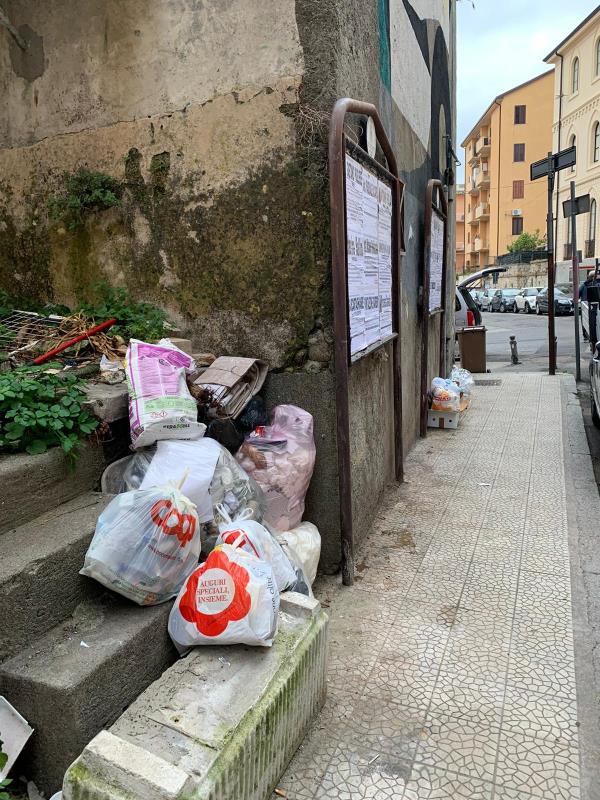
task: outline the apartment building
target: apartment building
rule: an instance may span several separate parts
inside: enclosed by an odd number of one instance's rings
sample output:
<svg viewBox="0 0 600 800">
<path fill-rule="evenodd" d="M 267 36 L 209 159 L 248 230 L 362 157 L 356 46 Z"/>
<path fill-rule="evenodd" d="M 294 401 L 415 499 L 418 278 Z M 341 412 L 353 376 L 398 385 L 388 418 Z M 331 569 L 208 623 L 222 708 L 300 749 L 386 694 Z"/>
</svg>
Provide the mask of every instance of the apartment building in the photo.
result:
<svg viewBox="0 0 600 800">
<path fill-rule="evenodd" d="M 464 184 L 457 184 L 456 188 L 455 199 L 456 229 L 456 275 L 462 275 L 465 271 L 465 246 L 466 236 L 465 213 L 466 203 L 465 188 Z"/>
<path fill-rule="evenodd" d="M 599 6 L 546 57 L 545 62 L 555 65 L 553 144 L 555 152 L 575 144 L 577 151 L 577 163 L 572 169 L 564 171 L 557 176 L 555 199 L 557 261 L 569 261 L 572 256 L 572 242 L 570 222 L 563 217 L 562 202 L 570 198 L 570 182 L 575 181 L 577 196 L 590 194 L 590 212 L 577 217 L 577 248 L 587 265 L 593 266 L 595 257 L 600 257 L 600 248 L 598 224 L 598 205 L 600 201 L 600 7 Z"/>
<path fill-rule="evenodd" d="M 498 256 L 506 253 L 511 243 L 523 232 L 534 233 L 537 229 L 543 234 L 546 228 L 546 187 L 543 181 L 534 183 L 529 180 L 530 163 L 545 157 L 552 148 L 552 132 L 554 76 L 551 70 L 496 97 L 461 145 L 465 149 L 466 223 L 465 266 L 467 270 L 495 263 Z"/>
</svg>

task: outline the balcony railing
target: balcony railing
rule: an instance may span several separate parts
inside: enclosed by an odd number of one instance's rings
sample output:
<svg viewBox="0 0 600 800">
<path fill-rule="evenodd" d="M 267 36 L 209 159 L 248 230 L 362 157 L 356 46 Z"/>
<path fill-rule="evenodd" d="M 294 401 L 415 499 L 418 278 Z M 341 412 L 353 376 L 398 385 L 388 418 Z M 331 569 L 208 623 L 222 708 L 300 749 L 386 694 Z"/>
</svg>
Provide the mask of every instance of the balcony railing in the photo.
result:
<svg viewBox="0 0 600 800">
<path fill-rule="evenodd" d="M 564 253 L 563 257 L 566 261 L 566 259 L 571 259 L 573 256 L 573 247 L 572 243 L 565 243 L 564 246 Z"/>
<path fill-rule="evenodd" d="M 461 223 L 465 221 L 465 215 L 464 213 L 462 214 L 457 215 L 456 221 L 459 223 Z"/>
<path fill-rule="evenodd" d="M 475 216 L 477 220 L 482 220 L 489 219 L 489 204 L 484 202 L 478 205 L 475 210 Z"/>
<path fill-rule="evenodd" d="M 477 188 L 481 188 L 489 185 L 490 181 L 489 171 L 487 169 L 483 169 L 476 175 L 476 184 Z"/>
<path fill-rule="evenodd" d="M 463 242 L 457 242 L 456 244 L 456 248 L 457 252 L 464 252 L 465 248 L 465 246 Z"/>
<path fill-rule="evenodd" d="M 482 156 L 489 155 L 491 150 L 491 141 L 490 137 L 482 137 L 476 145 L 476 150 L 478 155 Z"/>
<path fill-rule="evenodd" d="M 591 258 L 595 257 L 595 240 L 585 240 L 585 258 Z"/>
<path fill-rule="evenodd" d="M 471 195 L 475 195 L 479 193 L 479 186 L 477 182 L 480 173 L 478 173 L 469 179 L 469 183 L 468 190 Z"/>
<path fill-rule="evenodd" d="M 488 242 L 478 236 L 474 241 L 474 252 L 481 252 L 489 250 L 489 246 Z"/>
</svg>

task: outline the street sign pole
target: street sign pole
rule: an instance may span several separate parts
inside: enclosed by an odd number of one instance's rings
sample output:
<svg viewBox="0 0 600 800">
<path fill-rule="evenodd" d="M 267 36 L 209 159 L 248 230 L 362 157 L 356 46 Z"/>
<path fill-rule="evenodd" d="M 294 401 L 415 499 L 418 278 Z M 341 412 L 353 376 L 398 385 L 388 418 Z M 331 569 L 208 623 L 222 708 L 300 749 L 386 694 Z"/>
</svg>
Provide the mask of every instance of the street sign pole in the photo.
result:
<svg viewBox="0 0 600 800">
<path fill-rule="evenodd" d="M 554 273 L 555 267 L 554 238 L 553 197 L 555 177 L 554 169 L 549 169 L 548 174 L 548 204 L 547 227 L 548 259 L 548 330 L 549 352 L 549 374 L 553 377 L 556 373 L 556 348 L 555 325 L 555 277 Z M 548 152 L 548 163 L 551 164 L 552 160 L 552 153 Z"/>
<path fill-rule="evenodd" d="M 570 221 L 571 227 L 572 253 L 573 296 L 574 310 L 575 342 L 576 364 L 576 382 L 581 380 L 580 348 L 579 287 L 579 263 L 577 245 L 577 235 L 576 226 L 577 214 L 576 191 L 575 181 L 570 181 L 571 207 L 571 217 Z"/>
<path fill-rule="evenodd" d="M 549 375 L 556 375 L 556 358 L 555 313 L 555 259 L 554 236 L 553 195 L 556 173 L 576 164 L 576 147 L 574 146 L 555 154 L 549 152 L 547 158 L 530 165 L 530 176 L 532 181 L 545 177 L 548 179 L 547 247 L 548 253 L 548 328 L 549 350 Z"/>
</svg>

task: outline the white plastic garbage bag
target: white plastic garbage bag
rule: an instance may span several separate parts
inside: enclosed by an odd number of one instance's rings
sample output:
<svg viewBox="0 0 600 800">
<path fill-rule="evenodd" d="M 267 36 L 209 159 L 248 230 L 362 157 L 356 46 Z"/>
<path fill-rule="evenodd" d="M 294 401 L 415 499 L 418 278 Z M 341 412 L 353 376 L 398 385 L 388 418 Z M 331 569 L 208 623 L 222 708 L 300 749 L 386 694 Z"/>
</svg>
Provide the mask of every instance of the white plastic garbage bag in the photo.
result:
<svg viewBox="0 0 600 800">
<path fill-rule="evenodd" d="M 450 380 L 446 380 L 442 378 L 437 377 L 433 379 L 431 386 L 431 406 L 432 410 L 444 412 L 458 412 L 460 409 L 460 390 L 457 385 Z"/>
<path fill-rule="evenodd" d="M 129 393 L 129 411 L 132 446 L 136 448 L 150 445 L 159 440 L 170 439 L 188 440 L 202 438 L 207 427 L 197 421 L 197 405 L 187 386 L 186 373 L 195 371 L 195 363 L 190 356 L 165 339 L 156 344 L 150 344 L 131 338 L 126 357 L 126 370 Z"/>
<path fill-rule="evenodd" d="M 203 645 L 244 644 L 270 647 L 277 632 L 279 596 L 271 565 L 241 548 L 223 545 L 214 549 L 203 564 L 193 571 L 180 591 L 169 616 L 168 630 L 172 640 L 179 651 L 183 653 L 192 646 Z"/>
<path fill-rule="evenodd" d="M 296 581 L 296 574 L 294 569 L 279 543 L 264 526 L 254 520 L 241 517 L 233 521 L 229 520 L 219 525 L 219 535 L 216 546 L 224 544 L 240 548 L 271 564 L 278 590 L 281 592 L 292 587 Z M 226 514 L 221 507 L 221 515 Z"/>
<path fill-rule="evenodd" d="M 176 482 L 184 469 L 188 470 L 185 486 L 185 494 L 195 505 L 199 522 L 204 523 L 213 519 L 213 509 L 209 488 L 212 481 L 217 461 L 221 452 L 221 447 L 215 440 L 202 438 L 196 441 L 158 441 L 155 453 L 148 466 L 140 485 L 141 490 L 171 482 Z"/>
<path fill-rule="evenodd" d="M 198 518 L 193 503 L 171 484 L 149 489 L 141 489 L 117 495 L 104 510 L 98 519 L 94 536 L 87 552 L 81 574 L 95 579 L 103 585 L 143 606 L 162 603 L 177 595 L 185 580 L 198 564 L 201 546 Z"/>
<path fill-rule="evenodd" d="M 292 555 L 292 559 L 297 561 L 310 585 L 314 583 L 317 572 L 321 548 L 321 539 L 319 531 L 315 525 L 306 521 L 290 531 L 277 533 L 276 537 L 279 542 L 288 546 Z"/>
</svg>

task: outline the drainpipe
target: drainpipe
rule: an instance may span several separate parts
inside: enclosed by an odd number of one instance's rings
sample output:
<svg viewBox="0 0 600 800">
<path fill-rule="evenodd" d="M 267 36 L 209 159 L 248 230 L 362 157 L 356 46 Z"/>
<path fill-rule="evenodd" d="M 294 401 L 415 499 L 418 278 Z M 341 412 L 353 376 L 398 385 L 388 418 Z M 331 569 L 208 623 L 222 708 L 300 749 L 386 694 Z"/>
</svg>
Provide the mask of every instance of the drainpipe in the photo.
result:
<svg viewBox="0 0 600 800">
<path fill-rule="evenodd" d="M 562 121 L 563 99 L 563 82 L 564 56 L 557 51 L 556 54 L 561 60 L 560 71 L 559 108 L 558 131 L 558 141 L 557 152 L 560 152 L 561 148 Z M 557 249 L 558 239 L 559 200 L 560 184 L 560 178 L 561 174 L 560 171 L 556 174 L 556 206 L 554 232 L 554 243 L 555 261 L 558 257 Z"/>
<path fill-rule="evenodd" d="M 498 173 L 497 196 L 497 236 L 496 259 L 497 260 L 499 253 L 500 204 L 500 192 L 501 182 L 500 178 L 501 164 L 501 139 L 502 117 L 502 106 L 497 99 L 493 102 L 499 107 L 499 130 L 498 153 Z"/>
</svg>

